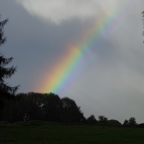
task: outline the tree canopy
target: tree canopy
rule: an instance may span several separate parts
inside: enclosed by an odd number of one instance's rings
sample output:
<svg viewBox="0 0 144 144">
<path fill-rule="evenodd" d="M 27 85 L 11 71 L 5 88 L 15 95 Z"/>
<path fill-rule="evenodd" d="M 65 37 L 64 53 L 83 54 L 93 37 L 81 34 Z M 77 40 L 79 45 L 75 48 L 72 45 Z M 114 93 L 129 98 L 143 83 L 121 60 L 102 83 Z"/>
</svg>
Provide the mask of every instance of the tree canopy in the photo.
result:
<svg viewBox="0 0 144 144">
<path fill-rule="evenodd" d="M 9 78 L 15 73 L 16 69 L 16 67 L 12 66 L 8 68 L 6 67 L 13 59 L 13 57 L 7 58 L 4 57 L 0 49 L 0 90 L 2 95 L 0 96 L 4 96 L 5 95 L 4 93 L 14 94 L 18 88 L 18 86 L 12 87 L 8 85 L 5 81 L 5 79 Z M 0 46 L 1 46 L 5 43 L 6 39 L 6 37 L 4 37 L 4 34 L 3 29 L 5 25 L 8 21 L 8 19 L 4 19 L 6 20 L 0 21 Z"/>
</svg>

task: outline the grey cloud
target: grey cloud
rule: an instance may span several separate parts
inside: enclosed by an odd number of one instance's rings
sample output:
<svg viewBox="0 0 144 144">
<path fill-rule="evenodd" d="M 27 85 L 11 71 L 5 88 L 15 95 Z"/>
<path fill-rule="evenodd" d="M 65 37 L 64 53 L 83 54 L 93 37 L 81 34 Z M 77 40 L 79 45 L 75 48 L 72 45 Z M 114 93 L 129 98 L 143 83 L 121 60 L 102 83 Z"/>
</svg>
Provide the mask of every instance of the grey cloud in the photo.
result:
<svg viewBox="0 0 144 144">
<path fill-rule="evenodd" d="M 73 18 L 85 19 L 90 17 L 94 17 L 99 13 L 103 11 L 105 11 L 105 13 L 108 13 L 119 6 L 121 2 L 118 0 L 105 0 L 101 1 L 95 0 L 84 1 L 80 1 L 68 0 L 70 1 L 64 0 L 60 0 L 62 1 L 56 0 L 53 1 L 49 0 L 40 0 L 42 1 L 36 0 L 16 0 L 16 2 L 20 3 L 30 14 L 38 16 L 40 18 L 41 18 L 46 21 L 51 21 L 57 24 L 58 24 L 64 21 L 65 20 L 70 20 Z"/>
</svg>

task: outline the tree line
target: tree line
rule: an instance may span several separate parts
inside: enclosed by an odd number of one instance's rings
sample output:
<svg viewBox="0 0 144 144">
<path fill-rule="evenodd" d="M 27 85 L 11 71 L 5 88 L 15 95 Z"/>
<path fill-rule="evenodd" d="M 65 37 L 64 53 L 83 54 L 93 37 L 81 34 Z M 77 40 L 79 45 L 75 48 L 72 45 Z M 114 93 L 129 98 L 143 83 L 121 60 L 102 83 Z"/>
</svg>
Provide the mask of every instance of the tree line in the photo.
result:
<svg viewBox="0 0 144 144">
<path fill-rule="evenodd" d="M 85 118 L 83 113 L 80 108 L 76 103 L 75 101 L 67 97 L 61 98 L 57 95 L 53 93 L 45 94 L 32 92 L 28 93 L 25 93 L 15 94 L 20 85 L 12 87 L 5 83 L 5 79 L 11 77 L 16 71 L 16 67 L 13 66 L 8 68 L 6 67 L 13 59 L 13 57 L 7 58 L 4 57 L 1 51 L 0 52 L 0 120 L 3 121 L 15 122 L 18 121 L 40 120 L 47 121 L 53 121 L 65 123 L 84 123 L 97 124 L 95 123 L 113 125 L 113 124 L 117 125 L 121 125 L 121 123 L 116 120 L 109 120 L 104 116 L 99 116 L 97 121 L 94 115 L 91 115 L 87 118 Z M 7 20 L 0 21 L 0 46 L 1 46 L 5 43 L 6 39 L 4 35 L 3 29 L 8 20 L 6 19 Z M 137 125 L 136 124 L 136 119 L 132 116 L 129 120 L 125 120 L 123 124 L 125 126 Z"/>
<path fill-rule="evenodd" d="M 81 122 L 85 120 L 85 119 L 82 112 L 81 113 L 80 107 L 77 106 L 74 100 L 71 99 L 66 97 L 60 99 L 58 95 L 52 93 L 46 94 L 36 93 L 33 92 L 29 93 L 25 93 L 17 94 L 14 99 L 10 100 L 6 99 L 4 100 L 4 104 L 5 106 L 3 110 L 3 114 L 1 118 L 2 121 L 7 121 L 11 122 L 20 121 L 39 120 L 48 121 L 65 122 Z"/>
<path fill-rule="evenodd" d="M 104 116 L 100 115 L 97 120 L 94 115 L 91 115 L 87 118 L 85 118 L 83 113 L 80 108 L 81 107 L 78 107 L 75 101 L 67 97 L 61 98 L 57 95 L 53 93 L 46 94 L 30 92 L 31 93 L 22 93 L 18 94 L 12 99 L 4 99 L 4 104 L 3 113 L 1 113 L 1 121 L 6 121 L 10 122 L 23 121 L 37 120 L 46 121 L 52 121 L 62 123 L 80 123 L 95 124 L 117 126 L 121 126 L 120 122 L 116 120 L 109 120 Z M 133 116 L 129 120 L 125 120 L 123 124 L 125 126 L 130 126 L 137 125 L 136 120 Z"/>
</svg>

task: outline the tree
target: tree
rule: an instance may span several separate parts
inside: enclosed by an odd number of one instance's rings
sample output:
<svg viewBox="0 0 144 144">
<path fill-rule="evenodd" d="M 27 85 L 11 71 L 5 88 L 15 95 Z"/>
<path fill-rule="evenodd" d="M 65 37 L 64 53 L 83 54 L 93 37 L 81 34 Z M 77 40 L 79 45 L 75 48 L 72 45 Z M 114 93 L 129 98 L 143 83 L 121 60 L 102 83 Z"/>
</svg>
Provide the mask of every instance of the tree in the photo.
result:
<svg viewBox="0 0 144 144">
<path fill-rule="evenodd" d="M 5 82 L 5 78 L 9 78 L 10 77 L 15 73 L 16 69 L 17 68 L 13 66 L 9 68 L 5 67 L 7 65 L 13 60 L 13 57 L 7 58 L 4 57 L 0 51 L 0 90 L 2 98 L 4 95 L 5 97 L 5 93 L 14 94 L 18 88 L 19 86 L 12 87 L 10 86 L 6 83 Z M 0 21 L 0 46 L 5 43 L 6 39 L 4 36 L 4 34 L 3 29 L 8 20 L 7 19 L 3 21 Z"/>
<path fill-rule="evenodd" d="M 98 116 L 99 122 L 106 123 L 107 122 L 107 118 L 104 116 L 100 116 L 99 117 Z"/>
<path fill-rule="evenodd" d="M 129 125 L 129 121 L 127 120 L 125 120 L 123 124 L 123 126 L 128 126 Z"/>
<path fill-rule="evenodd" d="M 112 119 L 107 121 L 107 125 L 112 126 L 121 126 L 121 123 L 119 121 Z"/>
<path fill-rule="evenodd" d="M 87 118 L 88 123 L 97 123 L 97 121 L 94 115 L 91 115 L 91 116 Z"/>
<path fill-rule="evenodd" d="M 38 102 L 36 102 L 37 97 L 37 93 L 35 96 L 35 93 L 20 93 L 15 96 L 15 100 L 14 101 L 10 100 L 4 100 L 5 104 L 4 110 L 3 108 L 4 114 L 2 120 L 5 121 L 13 122 L 17 121 L 30 120 L 42 120 L 42 112 L 41 108 L 38 104 Z M 41 98 L 43 98 L 42 96 Z"/>
<path fill-rule="evenodd" d="M 77 106 L 74 100 L 73 100 L 69 98 L 65 97 L 66 98 L 62 98 L 61 101 L 62 106 L 61 121 L 64 122 L 84 122 L 85 120 L 85 119 L 82 112 L 81 113 L 80 107 Z"/>
<path fill-rule="evenodd" d="M 16 71 L 16 67 L 13 66 L 9 68 L 6 67 L 6 65 L 8 65 L 13 59 L 12 57 L 8 58 L 5 58 L 2 54 L 0 50 L 0 119 L 2 119 L 3 113 L 4 104 L 4 100 L 5 98 L 12 99 L 10 98 L 14 99 L 14 94 L 18 88 L 19 86 L 12 87 L 8 85 L 5 81 L 5 79 L 11 77 L 14 73 Z M 3 29 L 8 20 L 6 19 L 2 21 L 0 21 L 0 46 L 1 46 L 5 43 L 6 39 L 4 36 L 4 34 Z"/>
<path fill-rule="evenodd" d="M 55 121 L 59 122 L 60 112 L 61 114 L 60 110 L 61 112 L 61 102 L 59 96 L 55 94 L 51 93 L 46 95 L 42 104 L 42 111 L 44 119 L 44 120 L 51 121 Z"/>
<path fill-rule="evenodd" d="M 136 119 L 134 117 L 130 117 L 132 118 L 129 118 L 129 125 L 132 125 L 130 126 L 135 125 L 136 125 Z"/>
<path fill-rule="evenodd" d="M 137 120 L 133 117 L 132 117 L 130 118 L 128 119 L 130 120 L 125 120 L 123 124 L 123 126 L 133 126 L 137 124 L 136 121 Z"/>
</svg>

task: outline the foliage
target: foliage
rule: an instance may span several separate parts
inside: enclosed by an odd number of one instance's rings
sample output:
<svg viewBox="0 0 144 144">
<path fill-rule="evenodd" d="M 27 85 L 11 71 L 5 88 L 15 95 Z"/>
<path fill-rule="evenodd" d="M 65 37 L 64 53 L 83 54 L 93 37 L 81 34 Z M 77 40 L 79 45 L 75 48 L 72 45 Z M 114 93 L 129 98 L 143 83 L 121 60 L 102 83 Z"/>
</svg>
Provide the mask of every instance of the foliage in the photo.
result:
<svg viewBox="0 0 144 144">
<path fill-rule="evenodd" d="M 82 112 L 80 111 L 80 107 L 77 106 L 74 100 L 73 100 L 69 98 L 64 98 L 60 99 L 58 95 L 52 93 L 46 94 L 36 93 L 33 92 L 29 93 L 21 93 L 16 95 L 15 100 L 11 101 L 5 101 L 4 115 L 2 120 L 5 121 L 13 122 L 18 121 L 40 120 L 47 121 L 53 121 L 67 123 L 67 122 L 71 123 L 76 122 L 81 122 L 85 120 L 85 119 Z"/>
<path fill-rule="evenodd" d="M 9 64 L 13 59 L 12 57 L 8 58 L 5 58 L 1 53 L 0 51 L 0 92 L 8 92 L 10 94 L 14 94 L 15 92 L 18 88 L 18 86 L 14 87 L 10 87 L 9 85 L 5 83 L 5 78 L 9 78 L 10 77 L 15 73 L 16 69 L 17 68 L 13 66 L 9 68 L 4 67 Z M 6 39 L 4 36 L 4 34 L 3 29 L 8 20 L 7 19 L 3 21 L 0 21 L 0 46 L 5 43 Z M 1 97 L 3 97 L 6 95 L 1 95 Z"/>
<path fill-rule="evenodd" d="M 42 109 L 44 120 L 51 121 L 58 121 L 61 119 L 59 118 L 61 111 L 61 105 L 60 98 L 58 97 L 59 96 L 52 93 L 49 94 L 45 97 L 43 102 L 42 105 Z"/>
<path fill-rule="evenodd" d="M 91 116 L 87 118 L 88 123 L 95 124 L 93 123 L 97 123 L 97 121 L 94 115 L 91 115 Z"/>
<path fill-rule="evenodd" d="M 125 120 L 123 124 L 123 126 L 133 126 L 137 125 L 136 120 L 134 117 L 130 117 L 132 118 L 129 118 L 129 120 Z"/>
<path fill-rule="evenodd" d="M 39 108 L 37 104 L 34 103 L 33 98 L 34 97 L 31 97 L 26 94 L 18 94 L 15 98 L 15 100 L 11 101 L 6 100 L 5 103 L 4 113 L 3 120 L 6 120 L 10 122 L 21 121 L 25 120 L 24 119 L 25 114 L 26 114 L 28 118 L 32 120 L 35 119 L 39 119 L 40 116 L 41 118 L 41 108 Z M 27 118 L 26 120 L 28 120 Z"/>
<path fill-rule="evenodd" d="M 5 79 L 9 78 L 15 73 L 16 69 L 16 67 L 12 66 L 8 68 L 6 67 L 13 59 L 12 57 L 8 58 L 5 58 L 1 52 L 0 50 L 0 119 L 1 121 L 4 114 L 4 111 L 3 111 L 5 104 L 5 102 L 4 104 L 5 99 L 14 99 L 14 95 L 19 86 L 12 87 L 8 85 L 5 81 Z M 4 36 L 4 34 L 3 29 L 8 20 L 6 19 L 7 20 L 0 21 L 0 46 L 1 46 L 5 43 L 6 39 Z"/>
<path fill-rule="evenodd" d="M 5 107 L 3 111 L 4 113 L 2 120 L 5 121 L 13 122 L 20 121 L 27 121 L 38 120 L 47 121 L 51 122 L 51 121 L 55 122 L 68 123 L 85 123 L 96 124 L 106 126 L 121 126 L 121 123 L 116 120 L 109 120 L 104 116 L 100 115 L 98 118 L 98 122 L 96 119 L 94 115 L 89 115 L 91 116 L 86 119 L 80 109 L 77 105 L 75 101 L 67 97 L 61 98 L 57 95 L 53 93 L 46 94 L 30 92 L 31 93 L 21 93 L 16 95 L 15 99 L 10 99 L 12 100 L 5 99 L 4 103 Z M 134 117 L 131 117 L 129 120 L 125 120 L 123 125 L 126 126 L 132 126 L 136 125 L 136 121 Z M 29 125 L 29 123 L 25 123 L 23 124 Z"/>
<path fill-rule="evenodd" d="M 66 98 L 62 98 L 61 101 L 62 106 L 61 121 L 64 122 L 81 122 L 85 120 L 85 119 L 82 112 L 80 111 L 80 107 L 77 106 L 74 100 L 73 100 L 69 98 L 65 97 Z"/>
<path fill-rule="evenodd" d="M 138 124 L 137 127 L 142 128 L 144 128 L 144 123 L 140 123 L 142 124 Z"/>
<path fill-rule="evenodd" d="M 136 121 L 137 120 L 133 117 L 132 117 L 130 118 L 129 119 L 129 125 L 131 125 L 132 126 L 137 124 Z"/>
<path fill-rule="evenodd" d="M 108 119 L 104 116 L 103 117 L 102 115 L 98 117 L 99 122 L 104 123 L 106 123 Z"/>
<path fill-rule="evenodd" d="M 129 125 L 129 121 L 127 120 L 125 120 L 123 124 L 123 126 L 128 126 Z"/>
<path fill-rule="evenodd" d="M 113 120 L 108 120 L 107 123 L 107 125 L 112 126 L 121 126 L 121 123 L 119 121 L 115 120 L 111 119 Z"/>
</svg>

